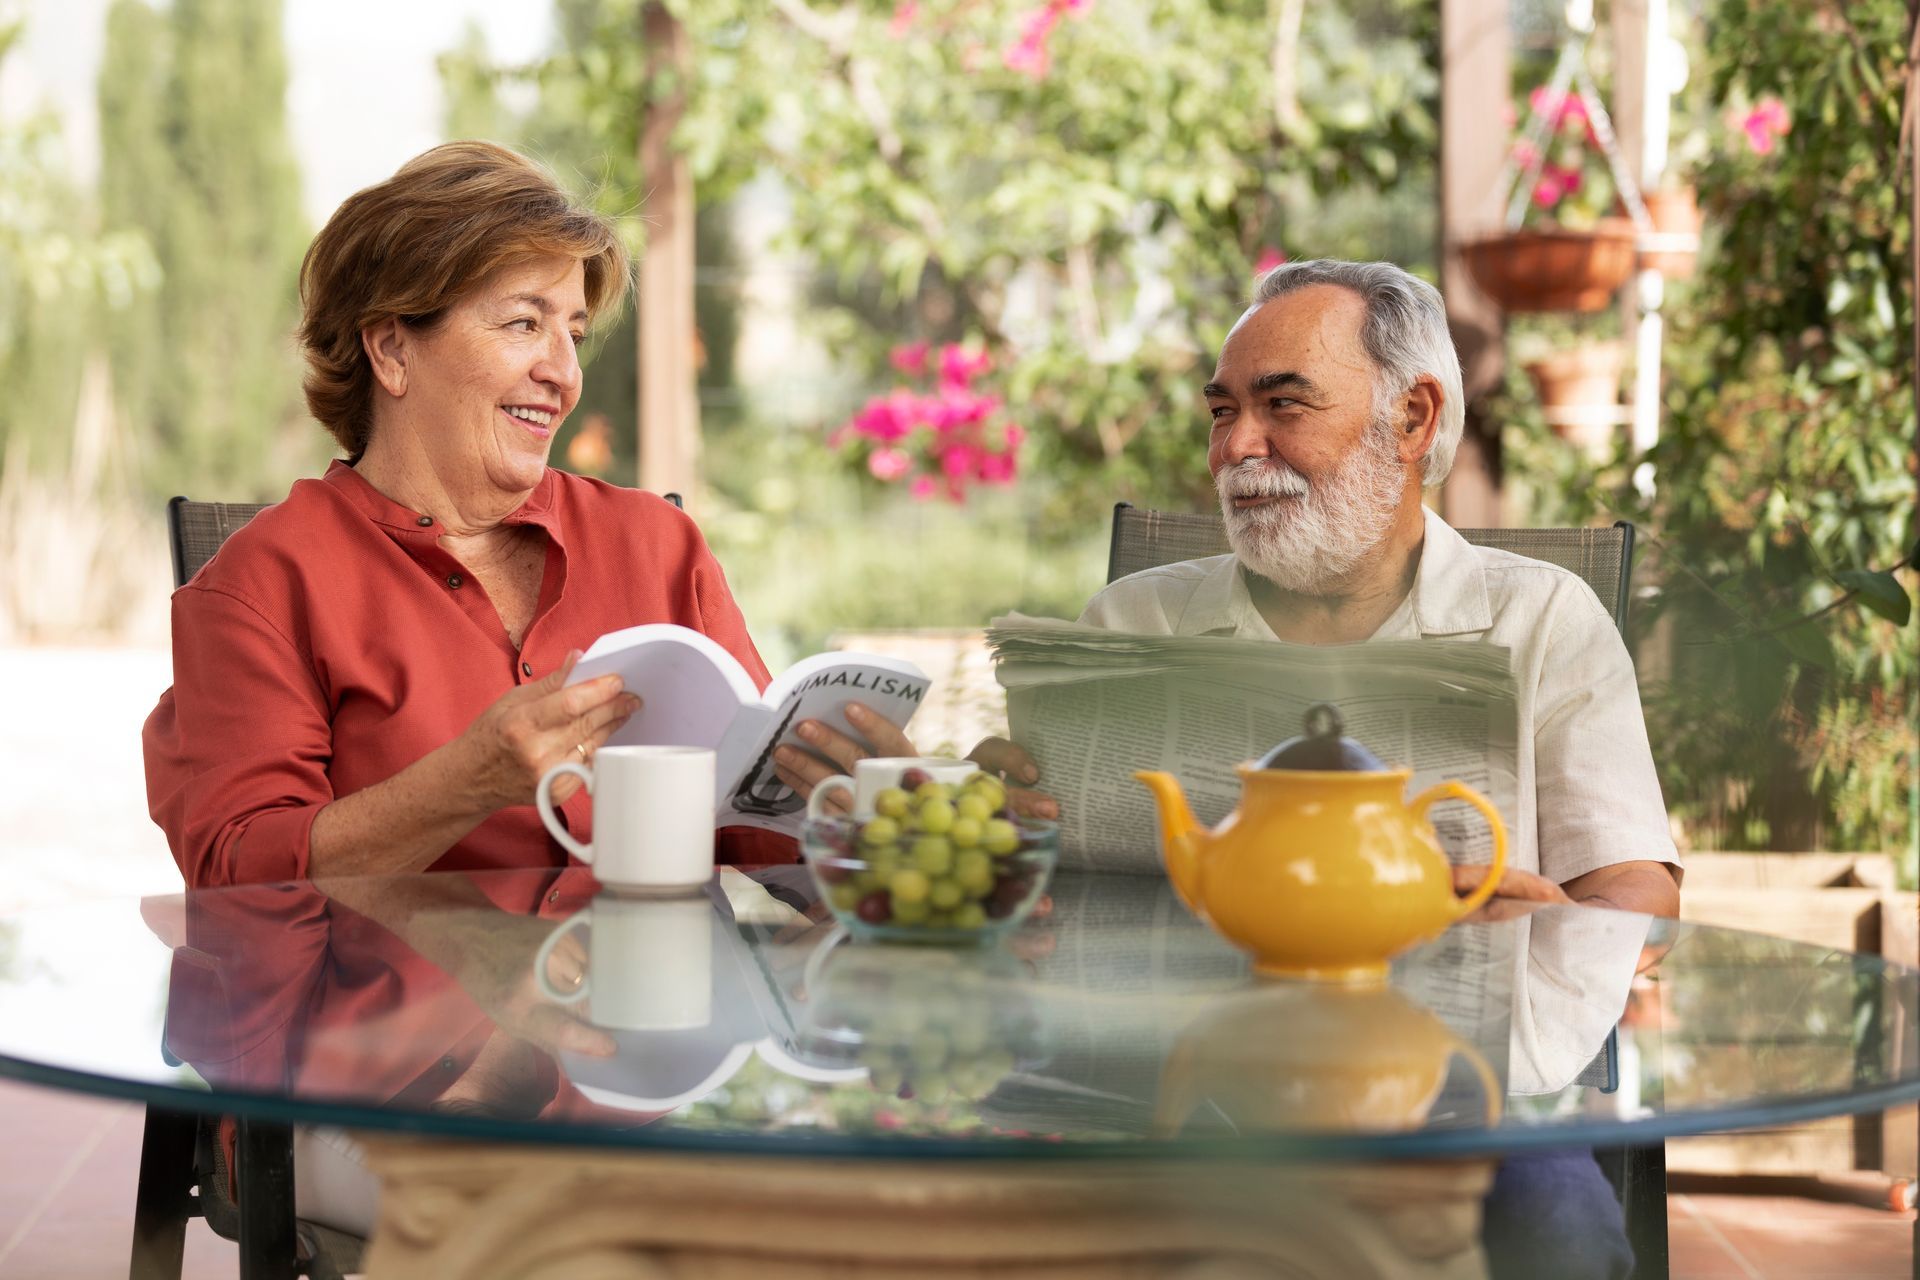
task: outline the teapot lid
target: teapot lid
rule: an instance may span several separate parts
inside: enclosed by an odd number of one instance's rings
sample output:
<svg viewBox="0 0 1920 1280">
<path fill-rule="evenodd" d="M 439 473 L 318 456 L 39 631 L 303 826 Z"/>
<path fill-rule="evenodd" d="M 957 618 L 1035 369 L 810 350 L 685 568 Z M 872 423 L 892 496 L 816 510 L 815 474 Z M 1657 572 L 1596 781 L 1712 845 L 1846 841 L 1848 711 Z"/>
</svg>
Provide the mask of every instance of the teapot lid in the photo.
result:
<svg viewBox="0 0 1920 1280">
<path fill-rule="evenodd" d="M 1381 772 L 1387 768 L 1371 751 L 1355 740 L 1343 736 L 1344 722 L 1339 709 L 1328 702 L 1310 706 L 1305 714 L 1303 735 L 1286 740 L 1275 747 L 1257 762 L 1257 769 L 1274 770 Z"/>
</svg>

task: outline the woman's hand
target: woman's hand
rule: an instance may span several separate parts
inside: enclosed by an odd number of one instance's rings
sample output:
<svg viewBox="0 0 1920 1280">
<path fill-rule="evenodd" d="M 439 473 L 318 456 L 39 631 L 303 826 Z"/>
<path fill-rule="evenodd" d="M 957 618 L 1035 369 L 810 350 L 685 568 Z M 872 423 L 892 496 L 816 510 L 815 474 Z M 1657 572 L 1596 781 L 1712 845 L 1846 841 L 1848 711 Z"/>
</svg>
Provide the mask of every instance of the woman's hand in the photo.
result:
<svg viewBox="0 0 1920 1280">
<path fill-rule="evenodd" d="M 1002 779 L 1007 785 L 1007 805 L 1015 814 L 1051 821 L 1059 818 L 1058 802 L 1045 792 L 1028 788 L 1041 777 L 1038 767 L 1025 750 L 1013 741 L 996 737 L 990 737 L 981 741 L 967 756 L 984 771 Z"/>
<path fill-rule="evenodd" d="M 547 770 L 569 759 L 582 764 L 642 706 L 640 697 L 623 691 L 619 675 L 608 675 L 563 688 L 580 655 L 576 651 L 544 679 L 509 691 L 489 706 L 452 744 L 460 761 L 459 777 L 475 810 L 487 815 L 507 806 L 532 804 L 536 785 Z M 578 778 L 570 774 L 557 779 L 551 790 L 555 804 L 563 803 L 582 787 Z"/>
<path fill-rule="evenodd" d="M 862 704 L 850 703 L 846 712 L 849 721 L 867 740 L 863 743 L 840 733 L 821 721 L 805 720 L 796 725 L 796 734 L 814 751 L 824 754 L 833 764 L 827 764 L 807 752 L 785 745 L 774 751 L 775 776 L 804 799 L 826 778 L 840 774 L 851 774 L 857 761 L 871 757 L 906 757 L 920 754 L 902 730 Z M 837 791 L 825 804 L 829 812 L 843 813 L 847 807 L 844 797 Z"/>
</svg>

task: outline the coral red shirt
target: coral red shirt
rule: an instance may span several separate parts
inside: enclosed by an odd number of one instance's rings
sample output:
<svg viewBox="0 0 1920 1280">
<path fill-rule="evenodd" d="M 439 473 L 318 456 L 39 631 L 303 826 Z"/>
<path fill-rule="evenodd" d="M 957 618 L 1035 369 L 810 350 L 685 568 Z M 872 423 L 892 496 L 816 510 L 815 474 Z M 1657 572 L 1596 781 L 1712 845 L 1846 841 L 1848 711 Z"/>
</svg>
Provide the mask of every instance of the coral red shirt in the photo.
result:
<svg viewBox="0 0 1920 1280">
<path fill-rule="evenodd" d="M 605 631 L 667 621 L 699 630 L 729 650 L 762 688 L 769 678 L 718 565 L 690 517 L 653 495 L 551 470 L 505 524 L 540 526 L 548 536 L 547 564 L 533 621 L 516 649 L 483 589 L 438 542 L 440 531 L 428 518 L 387 498 L 344 463 L 334 462 L 323 479 L 298 481 L 288 496 L 236 532 L 172 602 L 174 683 L 145 723 L 143 740 L 150 807 L 190 887 L 307 878 L 311 822 L 324 805 L 388 778 L 458 735 L 505 691 L 542 678 Z M 531 803 L 495 812 L 433 864 L 436 871 L 567 865 L 567 854 L 548 836 Z M 720 841 L 723 861 L 792 861 L 793 842 L 742 829 Z M 591 828 L 591 801 L 583 789 L 561 809 L 569 829 L 584 838 Z"/>
</svg>

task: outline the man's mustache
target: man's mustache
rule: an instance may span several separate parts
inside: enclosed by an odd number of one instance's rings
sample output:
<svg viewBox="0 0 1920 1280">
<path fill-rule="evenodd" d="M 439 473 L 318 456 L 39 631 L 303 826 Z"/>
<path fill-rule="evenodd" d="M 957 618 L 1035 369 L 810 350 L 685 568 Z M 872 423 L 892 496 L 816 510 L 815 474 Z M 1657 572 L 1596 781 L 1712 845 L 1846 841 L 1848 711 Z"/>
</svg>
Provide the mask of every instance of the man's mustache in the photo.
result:
<svg viewBox="0 0 1920 1280">
<path fill-rule="evenodd" d="M 1219 473 L 1218 488 L 1228 498 L 1281 497 L 1305 497 L 1311 488 L 1302 475 L 1284 463 L 1268 463 L 1255 460 L 1238 464 Z"/>
</svg>

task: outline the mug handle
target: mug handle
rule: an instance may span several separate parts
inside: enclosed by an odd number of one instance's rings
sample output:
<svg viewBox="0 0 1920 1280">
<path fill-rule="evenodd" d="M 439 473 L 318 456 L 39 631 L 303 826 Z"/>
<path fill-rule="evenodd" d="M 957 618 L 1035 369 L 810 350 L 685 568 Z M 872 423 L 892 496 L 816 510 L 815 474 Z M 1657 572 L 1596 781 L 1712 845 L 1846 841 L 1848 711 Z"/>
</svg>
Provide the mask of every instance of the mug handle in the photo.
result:
<svg viewBox="0 0 1920 1280">
<path fill-rule="evenodd" d="M 818 820 L 822 815 L 820 806 L 825 796 L 833 789 L 844 789 L 848 794 L 850 802 L 857 794 L 854 780 L 846 775 L 834 775 L 824 780 L 815 786 L 808 800 L 807 807 L 807 820 Z"/>
<path fill-rule="evenodd" d="M 585 785 L 590 796 L 593 792 L 594 778 L 592 772 L 582 764 L 566 761 L 546 771 L 536 787 L 536 804 L 543 824 L 552 837 L 581 861 L 590 865 L 592 861 L 592 845 L 579 843 L 567 830 L 556 814 L 551 797 L 551 786 L 561 775 L 570 773 L 579 777 Z"/>
<path fill-rule="evenodd" d="M 1486 1104 L 1485 1122 L 1488 1128 L 1496 1126 L 1501 1120 L 1504 1110 L 1504 1093 L 1491 1067 L 1483 1056 L 1470 1044 L 1461 1041 L 1454 1049 L 1454 1055 L 1465 1059 L 1476 1074 L 1485 1096 Z"/>
<path fill-rule="evenodd" d="M 1493 895 L 1504 871 L 1507 859 L 1507 832 L 1498 811 L 1483 795 L 1459 782 L 1448 780 L 1428 788 L 1415 797 L 1410 806 L 1416 817 L 1423 819 L 1433 804 L 1450 798 L 1463 801 L 1475 807 L 1488 822 L 1493 839 L 1493 856 L 1489 871 L 1479 887 L 1459 901 L 1457 916 L 1464 917 L 1477 909 Z"/>
<path fill-rule="evenodd" d="M 580 987 L 568 992 L 561 992 L 550 983 L 547 974 L 547 967 L 554 950 L 562 938 L 576 927 L 589 919 L 591 912 L 581 911 L 570 917 L 553 930 L 538 950 L 534 964 L 534 977 L 541 994 L 548 999 L 564 1005 L 574 1004 L 586 998 L 590 989 L 590 974 L 583 973 Z"/>
</svg>

